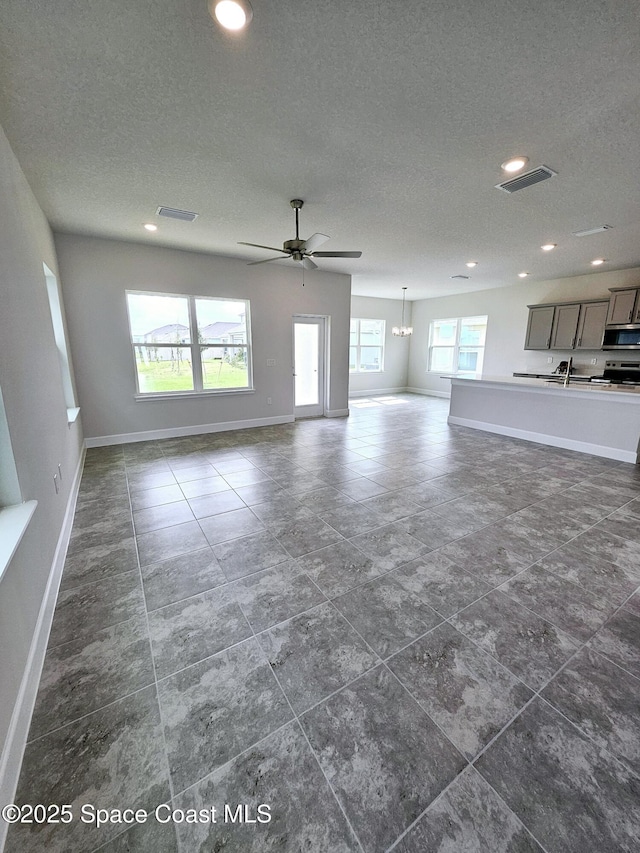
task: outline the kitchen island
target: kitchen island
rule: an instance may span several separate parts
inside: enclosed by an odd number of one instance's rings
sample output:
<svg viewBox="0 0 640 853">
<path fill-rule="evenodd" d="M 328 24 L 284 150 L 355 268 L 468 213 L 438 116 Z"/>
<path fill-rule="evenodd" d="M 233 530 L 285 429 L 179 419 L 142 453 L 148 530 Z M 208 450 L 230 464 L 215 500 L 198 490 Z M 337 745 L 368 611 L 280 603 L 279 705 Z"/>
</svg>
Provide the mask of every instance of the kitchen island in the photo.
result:
<svg viewBox="0 0 640 853">
<path fill-rule="evenodd" d="M 616 385 L 607 386 L 586 383 L 564 386 L 556 382 L 522 377 L 496 377 L 470 378 L 452 377 L 449 423 L 478 429 L 631 463 L 637 463 L 640 444 L 640 388 Z"/>
</svg>

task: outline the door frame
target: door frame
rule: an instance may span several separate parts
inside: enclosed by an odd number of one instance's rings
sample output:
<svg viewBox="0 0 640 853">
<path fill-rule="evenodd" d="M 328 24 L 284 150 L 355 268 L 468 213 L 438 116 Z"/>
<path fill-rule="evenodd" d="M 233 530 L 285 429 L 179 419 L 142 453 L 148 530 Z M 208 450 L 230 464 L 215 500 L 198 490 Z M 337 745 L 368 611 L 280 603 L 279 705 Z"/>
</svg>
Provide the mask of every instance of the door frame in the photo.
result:
<svg viewBox="0 0 640 853">
<path fill-rule="evenodd" d="M 294 420 L 313 417 L 325 417 L 328 405 L 329 373 L 329 329 L 330 317 L 326 315 L 300 313 L 292 315 L 292 382 L 293 410 Z M 300 409 L 313 407 L 295 407 L 295 322 L 306 322 L 310 324 L 316 323 L 320 326 L 319 345 L 322 349 L 319 364 L 322 368 L 322 378 L 319 384 L 320 400 L 313 412 L 305 413 Z"/>
</svg>

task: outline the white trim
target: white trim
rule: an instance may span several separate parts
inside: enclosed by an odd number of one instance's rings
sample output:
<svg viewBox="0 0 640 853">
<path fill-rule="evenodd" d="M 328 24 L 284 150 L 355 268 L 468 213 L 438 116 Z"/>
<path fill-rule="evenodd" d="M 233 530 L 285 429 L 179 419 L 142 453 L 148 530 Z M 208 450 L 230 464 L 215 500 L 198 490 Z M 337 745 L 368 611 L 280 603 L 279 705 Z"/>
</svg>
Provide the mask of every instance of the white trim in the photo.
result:
<svg viewBox="0 0 640 853">
<path fill-rule="evenodd" d="M 403 393 L 409 390 L 405 387 L 396 387 L 394 388 L 386 388 L 365 390 L 361 390 L 349 392 L 349 398 L 366 397 L 387 394 Z"/>
<path fill-rule="evenodd" d="M 293 415 L 261 418 L 210 424 L 202 424 L 138 432 L 86 438 L 85 447 L 90 448 L 131 443 L 135 442 L 167 438 L 182 437 L 207 433 L 211 433 L 290 423 L 295 420 Z"/>
<path fill-rule="evenodd" d="M 242 388 L 233 389 L 208 389 L 201 391 L 184 391 L 136 393 L 133 398 L 138 402 L 143 401 L 165 400 L 178 398 L 180 399 L 196 397 L 205 397 L 223 395 L 252 394 L 255 393 L 255 388 Z"/>
<path fill-rule="evenodd" d="M 449 399 L 451 395 L 450 392 L 447 392 L 429 389 L 425 389 L 414 387 L 408 387 L 404 390 L 409 393 L 415 393 L 430 396 Z"/>
<path fill-rule="evenodd" d="M 332 410 L 325 410 L 324 416 L 329 418 L 338 417 L 342 417 L 349 416 L 349 410 L 347 407 L 346 409 Z"/>
<path fill-rule="evenodd" d="M 450 415 L 447 420 L 448 424 L 462 426 L 525 440 L 554 447 L 566 449 L 635 464 L 638 460 L 635 452 L 575 440 L 567 438 L 484 422 Z"/>
<path fill-rule="evenodd" d="M 37 501 L 31 500 L 23 503 L 0 508 L 0 579 L 2 578 L 20 543 L 37 506 Z"/>
<path fill-rule="evenodd" d="M 68 425 L 73 424 L 77 419 L 80 413 L 80 407 L 73 407 L 71 408 L 67 408 L 67 419 Z"/>
<path fill-rule="evenodd" d="M 0 760 L 0 803 L 5 804 L 13 802 L 19 778 L 20 771 L 45 657 L 56 602 L 71 532 L 85 455 L 83 450 L 78 463 L 50 572 L 48 581 L 41 605 L 26 665 Z M 8 825 L 5 821 L 0 821 L 0 851 L 4 846 Z"/>
</svg>

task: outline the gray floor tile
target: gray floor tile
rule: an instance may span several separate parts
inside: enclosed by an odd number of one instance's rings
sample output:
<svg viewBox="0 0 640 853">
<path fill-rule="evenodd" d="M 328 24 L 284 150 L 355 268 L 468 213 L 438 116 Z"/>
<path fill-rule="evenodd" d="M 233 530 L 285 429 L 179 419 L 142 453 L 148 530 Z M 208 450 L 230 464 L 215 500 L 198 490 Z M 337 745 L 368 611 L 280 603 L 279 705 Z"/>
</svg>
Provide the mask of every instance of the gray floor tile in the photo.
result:
<svg viewBox="0 0 640 853">
<path fill-rule="evenodd" d="M 139 572 L 128 572 L 63 591 L 59 594 L 49 639 L 49 648 L 84 637 L 89 637 L 98 630 L 144 614 L 144 605 Z"/>
<path fill-rule="evenodd" d="M 443 616 L 448 617 L 490 591 L 491 586 L 473 575 L 463 570 L 440 552 L 434 552 L 426 554 L 394 571 L 392 575 L 401 586 L 419 597 Z"/>
<path fill-rule="evenodd" d="M 640 781 L 621 764 L 540 700 L 535 700 L 481 757 L 475 766 L 547 850 L 580 853 L 587 851 L 633 851 L 640 845 Z"/>
<path fill-rule="evenodd" d="M 618 606 L 639 586 L 640 580 L 638 573 L 630 567 L 617 565 L 600 556 L 594 555 L 580 546 L 577 540 L 573 540 L 540 560 L 539 564 L 542 568 L 583 588 L 603 602 Z"/>
<path fill-rule="evenodd" d="M 635 593 L 625 602 L 624 607 L 625 610 L 628 610 L 634 613 L 638 616 L 640 616 L 640 593 Z"/>
<path fill-rule="evenodd" d="M 636 676 L 640 678 L 640 616 L 622 608 L 605 626 L 601 628 L 589 644 L 595 650 L 604 655 L 612 661 Z"/>
<path fill-rule="evenodd" d="M 416 503 L 410 500 L 404 495 L 396 491 L 368 499 L 362 503 L 363 506 L 377 513 L 384 518 L 387 523 L 391 522 L 414 515 L 422 511 L 422 507 Z"/>
<path fill-rule="evenodd" d="M 137 537 L 138 552 L 141 566 L 162 561 L 183 554 L 203 548 L 209 545 L 197 521 L 193 521 L 142 534 Z"/>
<path fill-rule="evenodd" d="M 179 792 L 192 785 L 291 719 L 292 713 L 255 640 L 251 639 L 158 682 L 158 693 L 163 715 L 170 770 L 175 792 Z"/>
<path fill-rule="evenodd" d="M 331 604 L 325 603 L 261 634 L 258 638 L 280 683 L 297 714 L 310 707 L 375 665 L 377 659 L 356 632 Z"/>
<path fill-rule="evenodd" d="M 317 489 L 299 494 L 297 496 L 302 505 L 306 506 L 313 511 L 317 513 L 331 511 L 341 506 L 352 504 L 353 502 L 351 497 L 341 491 L 329 486 L 324 486 L 323 488 Z"/>
<path fill-rule="evenodd" d="M 12 825 L 5 848 L 6 853 L 40 853 L 44 850 L 60 853 L 91 850 L 118 834 L 123 826 L 108 823 L 99 828 L 79 820 L 81 805 L 88 803 L 100 808 L 152 808 L 168 799 L 169 791 L 159 712 L 154 687 L 149 687 L 34 741 L 27 745 L 24 757 L 22 779 L 16 795 L 16 803 L 71 804 L 76 818 L 69 824 Z"/>
<path fill-rule="evenodd" d="M 194 516 L 186 499 L 175 502 L 146 508 L 134 512 L 133 516 L 136 535 L 142 534 L 194 520 Z"/>
<path fill-rule="evenodd" d="M 163 505 L 183 500 L 185 496 L 177 484 L 132 493 L 131 498 L 131 505 L 134 512 L 140 510 Z"/>
<path fill-rule="evenodd" d="M 376 559 L 367 556 L 349 541 L 340 541 L 336 544 L 331 545 L 303 556 L 296 560 L 298 564 L 312 579 L 329 598 L 339 595 L 356 586 L 381 574 L 385 569 L 384 563 Z"/>
<path fill-rule="evenodd" d="M 383 571 L 393 569 L 418 557 L 426 548 L 423 544 L 399 528 L 396 522 L 353 537 L 350 541 L 366 555 L 375 560 Z"/>
<path fill-rule="evenodd" d="M 394 653 L 441 622 L 442 618 L 430 607 L 419 598 L 407 590 L 388 575 L 369 582 L 335 599 L 334 604 L 342 614 L 380 657 L 385 658 Z"/>
<path fill-rule="evenodd" d="M 96 853 L 146 853 L 151 850 L 155 853 L 178 853 L 178 844 L 175 824 L 171 823 L 165 824 L 158 822 L 152 815 L 145 823 L 135 824 L 130 828 L 105 845 L 100 847 Z"/>
<path fill-rule="evenodd" d="M 286 523 L 282 523 L 272 530 L 279 543 L 283 546 L 292 557 L 299 557 L 340 541 L 342 537 L 335 529 L 316 516 L 294 519 Z"/>
<path fill-rule="evenodd" d="M 391 658 L 389 667 L 450 739 L 470 761 L 505 726 L 534 694 L 494 659 L 445 622 Z"/>
<path fill-rule="evenodd" d="M 390 490 L 385 487 L 367 478 L 360 479 L 340 484 L 340 490 L 346 495 L 356 501 L 361 501 L 374 496 L 383 494 Z"/>
<path fill-rule="evenodd" d="M 173 473 L 178 483 L 180 484 L 197 481 L 215 476 L 216 472 L 212 466 L 204 462 L 195 465 L 191 465 L 183 467 L 177 467 L 173 466 Z"/>
<path fill-rule="evenodd" d="M 201 519 L 200 525 L 210 545 L 215 545 L 219 543 L 249 535 L 264 530 L 264 525 L 247 506 L 243 508 Z"/>
<path fill-rule="evenodd" d="M 327 513 L 321 513 L 320 518 L 343 536 L 349 538 L 383 525 L 387 523 L 386 519 L 362 503 L 355 503 Z"/>
<path fill-rule="evenodd" d="M 640 776 L 640 731 L 638 727 L 640 716 L 640 681 L 608 660 L 587 647 L 582 650 L 552 681 L 541 695 L 599 745 L 607 749 Z"/>
<path fill-rule="evenodd" d="M 163 471 L 139 472 L 128 473 L 127 478 L 131 493 L 139 491 L 168 486 L 175 485 L 177 481 L 173 473 L 168 470 Z"/>
<path fill-rule="evenodd" d="M 209 477 L 181 483 L 179 487 L 183 496 L 188 500 L 208 495 L 216 494 L 220 492 L 229 491 L 231 488 L 223 477 L 217 475 Z"/>
<path fill-rule="evenodd" d="M 154 610 L 165 605 L 184 599 L 226 583 L 228 581 L 210 547 L 206 548 L 175 557 L 169 560 L 143 566 L 141 570 L 147 610 Z"/>
<path fill-rule="evenodd" d="M 325 601 L 325 596 L 301 569 L 297 563 L 292 561 L 284 563 L 235 582 L 233 586 L 233 593 L 255 632 L 260 632 L 292 617 Z"/>
<path fill-rule="evenodd" d="M 138 569 L 138 560 L 135 539 L 132 537 L 118 542 L 112 545 L 84 548 L 66 557 L 61 585 L 61 591 L 84 584 L 112 577 L 118 574 L 134 571 Z"/>
<path fill-rule="evenodd" d="M 243 501 L 247 506 L 253 506 L 283 494 L 283 489 L 279 484 L 271 480 L 267 480 L 235 488 L 236 493 Z"/>
<path fill-rule="evenodd" d="M 469 572 L 490 584 L 497 585 L 526 568 L 533 561 L 515 553 L 510 548 L 511 544 L 509 539 L 491 525 L 442 547 L 438 551 Z"/>
<path fill-rule="evenodd" d="M 334 797 L 297 723 L 292 722 L 247 751 L 177 798 L 176 807 L 185 809 L 217 808 L 220 814 L 224 814 L 224 804 L 244 803 L 248 806 L 249 814 L 255 816 L 259 805 L 269 806 L 271 819 L 268 823 L 229 827 L 222 824 L 181 824 L 178 829 L 182 850 L 208 850 L 229 853 L 261 853 L 268 850 L 296 853 L 303 850 L 315 853 L 353 853 L 360 850 Z"/>
<path fill-rule="evenodd" d="M 51 648 L 46 655 L 37 698 L 29 732 L 30 741 L 155 682 L 155 678 L 152 664 L 146 620 L 142 616 L 138 617 L 98 631 L 85 638 Z"/>
<path fill-rule="evenodd" d="M 196 518 L 200 519 L 235 510 L 246 508 L 245 502 L 233 491 L 228 490 L 189 499 L 189 504 Z"/>
<path fill-rule="evenodd" d="M 420 541 L 430 549 L 435 549 L 463 537 L 473 531 L 469 525 L 452 522 L 430 510 L 423 510 L 417 514 L 402 520 L 398 523 L 398 527 Z"/>
<path fill-rule="evenodd" d="M 537 616 L 496 590 L 451 618 L 451 624 L 485 650 L 532 688 L 539 689 L 577 649 L 578 645 L 566 634 L 550 623 Z"/>
<path fill-rule="evenodd" d="M 252 631 L 237 602 L 227 587 L 215 589 L 150 612 L 148 616 L 150 638 L 157 676 L 160 679 L 240 642 L 252 635 Z"/>
<path fill-rule="evenodd" d="M 290 559 L 289 555 L 269 532 L 265 531 L 213 546 L 213 551 L 224 573 L 228 580 L 235 580 L 281 563 Z"/>
<path fill-rule="evenodd" d="M 600 599 L 570 581 L 548 572 L 536 564 L 501 586 L 500 591 L 563 630 L 578 640 L 585 641 L 601 626 L 611 613 L 612 605 L 608 605 Z"/>
<path fill-rule="evenodd" d="M 579 536 L 573 541 L 574 545 L 599 558 L 604 559 L 628 570 L 636 576 L 640 582 L 640 542 L 621 537 L 612 533 L 608 527 L 599 524 Z"/>
<path fill-rule="evenodd" d="M 366 853 L 385 850 L 421 813 L 464 766 L 464 760 L 416 703 L 384 667 L 378 667 L 303 716 L 301 722 L 324 771 L 363 845 Z"/>
<path fill-rule="evenodd" d="M 424 815 L 394 849 L 394 853 L 485 853 L 543 853 L 542 849 L 525 828 L 490 786 L 471 768 L 459 775 L 446 792 L 429 807 Z"/>
</svg>

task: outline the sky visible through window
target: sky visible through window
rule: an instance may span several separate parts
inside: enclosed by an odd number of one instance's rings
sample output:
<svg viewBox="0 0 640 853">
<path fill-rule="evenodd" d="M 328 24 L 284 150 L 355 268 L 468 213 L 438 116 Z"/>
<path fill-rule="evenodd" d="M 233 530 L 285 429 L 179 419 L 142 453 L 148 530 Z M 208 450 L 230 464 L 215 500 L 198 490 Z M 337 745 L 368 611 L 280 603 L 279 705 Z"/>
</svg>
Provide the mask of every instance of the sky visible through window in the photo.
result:
<svg viewBox="0 0 640 853">
<path fill-rule="evenodd" d="M 147 294 L 131 294 L 127 295 L 131 328 L 133 336 L 142 336 L 155 329 L 169 324 L 179 324 L 189 327 L 188 302 L 185 297 L 175 296 L 151 296 Z M 244 301 L 233 302 L 233 301 L 203 298 L 198 300 L 198 318 L 201 325 L 222 321 L 239 323 L 246 310 Z"/>
</svg>

